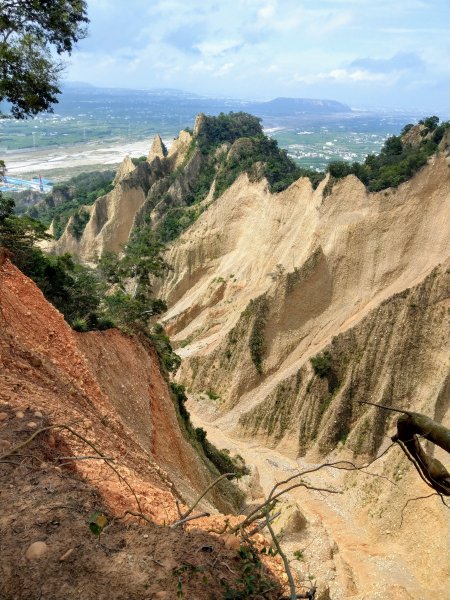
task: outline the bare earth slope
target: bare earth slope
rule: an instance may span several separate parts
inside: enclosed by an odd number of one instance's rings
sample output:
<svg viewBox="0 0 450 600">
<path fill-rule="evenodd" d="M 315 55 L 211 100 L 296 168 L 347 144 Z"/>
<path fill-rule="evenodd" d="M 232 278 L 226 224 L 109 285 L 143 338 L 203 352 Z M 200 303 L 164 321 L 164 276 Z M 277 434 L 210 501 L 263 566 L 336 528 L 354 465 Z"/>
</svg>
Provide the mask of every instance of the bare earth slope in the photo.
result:
<svg viewBox="0 0 450 600">
<path fill-rule="evenodd" d="M 0 599 L 5 600 L 92 600 L 139 600 L 181 597 L 210 600 L 223 596 L 224 585 L 236 586 L 240 566 L 235 547 L 227 546 L 225 538 L 209 531 L 223 529 L 223 514 L 193 521 L 193 527 L 172 529 L 167 525 L 178 519 L 177 499 L 183 508 L 211 482 L 211 474 L 183 435 L 152 345 L 114 330 L 76 335 L 33 283 L 7 261 L 0 266 Z M 268 586 L 279 591 L 282 572 L 278 559 L 266 558 Z M 110 523 L 99 538 L 89 531 L 88 518 L 96 511 L 108 517 Z M 216 513 L 213 504 L 227 510 L 231 504 L 215 493 L 201 507 Z M 138 520 L 124 512 L 143 513 L 147 520 Z M 236 524 L 238 517 L 229 516 L 231 524 Z"/>
<path fill-rule="evenodd" d="M 115 330 L 77 334 L 66 324 L 61 314 L 49 304 L 33 283 L 8 262 L 1 268 L 0 281 L 2 385 L 0 389 L 1 398 L 19 411 L 30 408 L 50 415 L 54 423 L 79 423 L 76 430 L 90 439 L 99 439 L 104 455 L 120 456 L 125 470 L 134 481 L 134 488 L 142 491 L 141 505 L 159 520 L 167 519 L 169 514 L 176 514 L 172 490 L 179 480 L 189 500 L 206 486 L 211 476 L 181 432 L 173 402 L 159 368 L 158 357 L 151 345 Z M 100 462 L 95 467 L 95 477 L 102 476 L 101 489 L 113 486 L 120 508 L 131 502 L 129 489 L 116 483 L 114 474 Z M 92 463 L 81 461 L 77 467 L 88 478 L 92 470 Z M 71 435 L 63 432 L 57 435 L 71 439 Z"/>
<path fill-rule="evenodd" d="M 449 268 L 450 264 L 450 171 L 447 157 L 441 152 L 405 184 L 377 193 L 369 193 L 353 175 L 335 184 L 329 195 L 326 180 L 314 192 L 307 179 L 300 179 L 284 192 L 272 196 L 264 182 L 252 183 L 243 174 L 171 247 L 167 259 L 174 268 L 160 290 L 170 307 L 164 321 L 183 359 L 180 377 L 192 394 L 191 409 L 213 439 L 227 445 L 264 470 L 266 493 L 271 479 L 280 480 L 292 460 L 304 455 L 303 462 L 315 464 L 334 456 L 370 458 L 386 447 L 396 419 L 389 413 L 359 405 L 359 399 L 420 411 L 450 426 Z M 438 597 L 447 598 L 450 564 L 439 557 L 448 544 L 448 510 L 435 499 L 432 510 L 416 501 L 415 512 L 401 528 L 401 510 L 408 498 L 429 493 L 396 447 L 380 465 L 380 473 L 400 486 L 400 490 L 385 479 L 374 487 L 336 475 L 334 482 L 343 485 L 347 500 L 333 505 L 319 497 L 301 499 L 309 520 L 320 516 L 346 561 L 334 561 L 337 574 L 332 583 L 335 598 L 427 598 L 427 589 L 434 589 Z M 372 566 L 351 549 L 358 539 L 379 557 L 395 553 L 393 565 L 379 563 L 385 579 L 368 577 Z M 309 359 L 326 353 L 327 367 L 322 377 L 313 372 Z M 334 523 L 340 518 L 356 525 L 347 537 Z M 265 464 L 257 455 L 277 456 L 286 455 L 285 467 L 276 459 Z M 208 400 L 204 391 L 215 392 L 221 400 Z M 394 547 L 383 531 L 394 532 Z M 422 538 L 426 552 L 417 549 Z"/>
</svg>

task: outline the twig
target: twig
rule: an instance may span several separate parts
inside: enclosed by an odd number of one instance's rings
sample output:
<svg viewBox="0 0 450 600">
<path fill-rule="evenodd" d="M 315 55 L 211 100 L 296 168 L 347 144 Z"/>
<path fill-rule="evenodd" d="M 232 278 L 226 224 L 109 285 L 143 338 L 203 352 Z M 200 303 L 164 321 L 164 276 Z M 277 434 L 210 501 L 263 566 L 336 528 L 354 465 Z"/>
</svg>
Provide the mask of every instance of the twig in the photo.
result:
<svg viewBox="0 0 450 600">
<path fill-rule="evenodd" d="M 412 414 L 408 411 L 403 410 L 394 408 L 379 404 L 366 401 L 359 401 L 360 404 L 364 404 L 380 408 L 391 411 L 396 412 L 403 414 L 409 415 Z"/>
<path fill-rule="evenodd" d="M 0 457 L 0 461 L 16 453 L 18 450 L 27 445 L 38 435 L 46 431 L 53 429 L 65 429 L 84 442 L 94 450 L 116 474 L 120 480 L 126 485 L 131 492 L 135 500 L 139 510 L 142 513 L 141 505 L 134 490 L 128 482 L 119 472 L 113 464 L 112 466 L 110 459 L 103 455 L 101 451 L 97 449 L 95 445 L 73 429 L 73 428 L 65 424 L 55 424 L 39 429 L 23 442 L 12 449 Z"/>
<path fill-rule="evenodd" d="M 206 512 L 204 512 L 197 515 L 193 515 L 186 517 L 183 518 L 177 521 L 170 525 L 170 528 L 174 528 L 177 526 L 189 521 L 200 518 L 210 516 L 210 513 Z"/>
<path fill-rule="evenodd" d="M 234 575 L 238 574 L 230 568 L 225 562 L 220 562 L 220 564 L 221 564 L 227 568 L 233 575 Z"/>
<path fill-rule="evenodd" d="M 426 499 L 435 496 L 440 496 L 442 500 L 443 500 L 441 495 L 436 492 L 425 496 L 411 498 L 407 500 L 407 501 L 403 507 L 401 512 L 401 516 L 400 527 L 401 529 L 403 522 L 404 512 L 409 503 L 417 500 Z M 445 502 L 443 503 L 447 506 Z"/>
<path fill-rule="evenodd" d="M 115 460 L 113 457 L 95 456 L 91 456 L 88 455 L 84 456 L 74 456 L 58 457 L 54 460 L 85 460 L 89 459 L 104 460 L 114 461 Z"/>
<path fill-rule="evenodd" d="M 164 567 L 163 563 L 162 563 L 158 560 L 152 557 L 151 556 L 151 560 L 157 564 L 158 565 L 162 567 Z"/>
<path fill-rule="evenodd" d="M 153 524 L 153 521 L 144 515 L 144 514 L 132 511 L 126 510 L 123 514 L 117 517 L 113 517 L 110 524 L 118 520 L 120 520 L 124 519 L 128 515 L 136 517 L 142 519 L 151 524 Z"/>
<path fill-rule="evenodd" d="M 257 520 L 261 518 L 265 518 L 265 514 L 266 502 L 258 507 L 253 511 L 241 522 L 231 529 L 230 530 L 231 535 L 239 531 L 243 532 L 243 527 L 248 527 L 252 523 Z M 273 510 L 277 502 L 276 500 L 266 505 L 269 511 Z"/>
<path fill-rule="evenodd" d="M 212 528 L 207 530 L 207 533 L 213 533 L 221 535 L 225 533 L 227 530 L 229 526 L 229 518 L 225 519 L 225 523 L 222 529 L 214 529 Z"/>
<path fill-rule="evenodd" d="M 253 529 L 248 533 L 249 537 L 254 535 L 260 531 L 265 527 L 266 527 L 267 523 L 265 521 L 260 523 Z M 278 511 L 278 512 L 271 516 L 270 519 L 271 522 L 281 515 L 281 511 Z"/>
<path fill-rule="evenodd" d="M 47 426 L 49 427 L 42 428 L 33 433 L 32 435 L 23 442 L 10 450 L 6 453 L 0 456 L 0 460 L 1 460 L 10 456 L 14 454 L 20 449 L 28 444 L 39 434 L 49 430 L 56 427 L 57 426 Z"/>
</svg>

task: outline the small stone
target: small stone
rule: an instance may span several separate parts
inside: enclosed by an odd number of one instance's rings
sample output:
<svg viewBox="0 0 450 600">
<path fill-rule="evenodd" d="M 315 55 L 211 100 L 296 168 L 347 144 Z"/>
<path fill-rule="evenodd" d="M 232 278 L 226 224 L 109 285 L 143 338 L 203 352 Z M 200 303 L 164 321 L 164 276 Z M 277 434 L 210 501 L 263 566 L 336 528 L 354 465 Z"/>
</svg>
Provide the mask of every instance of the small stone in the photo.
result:
<svg viewBox="0 0 450 600">
<path fill-rule="evenodd" d="M 31 421 L 27 423 L 27 427 L 31 428 L 35 428 L 37 427 L 37 423 L 36 423 L 32 421 Z"/>
<path fill-rule="evenodd" d="M 148 539 L 149 537 L 149 535 L 148 534 L 144 534 L 143 537 L 144 539 Z"/>
<path fill-rule="evenodd" d="M 10 449 L 11 443 L 7 440 L 0 440 L 0 450 L 3 451 L 8 449 L 9 447 Z"/>
<path fill-rule="evenodd" d="M 56 444 L 56 440 L 53 434 L 50 434 L 47 439 L 48 446 L 52 448 L 54 448 Z"/>
<path fill-rule="evenodd" d="M 156 592 L 154 595 L 155 598 L 167 598 L 168 596 L 168 592 L 164 591 L 158 591 L 160 592 Z"/>
<path fill-rule="evenodd" d="M 7 420 L 8 418 L 8 413 L 4 412 L 0 412 L 0 422 L 3 421 Z"/>
<path fill-rule="evenodd" d="M 23 419 L 24 417 L 24 413 L 22 411 L 18 411 L 15 413 L 15 417 L 18 419 Z"/>
<path fill-rule="evenodd" d="M 63 562 L 68 559 L 73 552 L 74 550 L 74 548 L 71 548 L 65 552 L 59 559 L 60 562 Z"/>
<path fill-rule="evenodd" d="M 38 418 L 42 418 L 43 417 L 43 413 L 42 412 L 37 410 L 37 411 L 34 412 L 34 417 Z"/>
<path fill-rule="evenodd" d="M 226 548 L 232 550 L 237 550 L 239 549 L 241 544 L 239 539 L 234 535 L 230 534 L 227 535 L 223 537 L 224 543 Z"/>
<path fill-rule="evenodd" d="M 42 558 L 48 551 L 48 547 L 46 543 L 42 541 L 38 541 L 31 544 L 26 551 L 25 556 L 28 560 L 34 560 Z"/>
<path fill-rule="evenodd" d="M 31 356 L 29 359 L 30 364 L 34 367 L 37 368 L 42 366 L 42 361 L 39 357 L 35 356 Z"/>
</svg>

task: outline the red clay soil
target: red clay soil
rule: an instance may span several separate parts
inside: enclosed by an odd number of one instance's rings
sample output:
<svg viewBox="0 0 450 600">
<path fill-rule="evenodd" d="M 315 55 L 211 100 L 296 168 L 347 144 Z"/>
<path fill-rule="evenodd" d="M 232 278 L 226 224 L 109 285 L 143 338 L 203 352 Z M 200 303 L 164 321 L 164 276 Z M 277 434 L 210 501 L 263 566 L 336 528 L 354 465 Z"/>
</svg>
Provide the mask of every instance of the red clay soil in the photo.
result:
<svg viewBox="0 0 450 600">
<path fill-rule="evenodd" d="M 180 598 L 201 600 L 223 598 L 227 587 L 243 590 L 242 576 L 247 558 L 240 558 L 223 537 L 209 530 L 221 528 L 225 519 L 221 515 L 193 521 L 189 530 L 166 527 L 177 519 L 176 499 L 188 501 L 212 479 L 209 473 L 181 432 L 174 407 L 152 347 L 115 330 L 76 335 L 31 281 L 7 261 L 0 268 L 0 600 L 74 600 Z M 281 567 L 279 560 L 263 558 L 266 568 L 253 571 L 263 573 L 266 592 L 233 598 L 280 598 Z M 106 515 L 110 524 L 98 539 L 91 533 L 86 522 L 94 510 Z M 35 560 L 25 557 L 30 544 L 38 540 L 46 543 L 46 554 Z M 116 520 L 127 510 L 144 513 L 149 522 L 127 518 Z M 108 464 L 99 458 L 99 453 L 114 460 Z M 261 537 L 255 543 L 259 550 L 265 543 Z M 74 432 L 56 427 L 63 424 Z"/>
</svg>

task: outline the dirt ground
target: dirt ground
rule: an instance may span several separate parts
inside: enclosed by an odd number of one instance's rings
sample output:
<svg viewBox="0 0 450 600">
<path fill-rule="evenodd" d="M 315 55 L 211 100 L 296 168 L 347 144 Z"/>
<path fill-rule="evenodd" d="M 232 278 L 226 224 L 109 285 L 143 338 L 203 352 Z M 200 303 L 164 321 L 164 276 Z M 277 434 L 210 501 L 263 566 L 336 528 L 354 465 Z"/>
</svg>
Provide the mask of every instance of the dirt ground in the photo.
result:
<svg viewBox="0 0 450 600">
<path fill-rule="evenodd" d="M 1 404 L 0 441 L 1 446 L 0 469 L 0 599 L 5 600 L 149 600 L 153 598 L 213 600 L 223 598 L 227 588 L 239 590 L 243 586 L 239 583 L 246 563 L 238 553 L 238 548 L 228 548 L 227 538 L 208 532 L 206 528 L 219 528 L 223 523 L 222 516 L 196 526 L 197 520 L 187 529 L 147 523 L 128 517 L 120 520 L 94 485 L 83 478 L 74 466 L 75 461 L 62 458 L 71 454 L 70 448 L 50 430 L 40 435 L 13 454 L 7 455 L 49 421 L 43 416 L 36 416 L 36 411 L 28 410 L 19 418 L 9 405 Z M 248 597 L 272 599 L 280 597 L 281 566 L 272 560 L 272 570 L 275 564 L 275 577 L 261 566 L 263 578 L 267 593 Z M 99 538 L 90 531 L 88 523 L 94 512 L 106 516 L 109 524 Z M 27 551 L 34 542 L 44 542 L 46 551 L 40 558 L 27 558 Z"/>
</svg>

